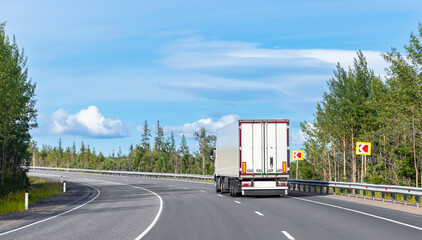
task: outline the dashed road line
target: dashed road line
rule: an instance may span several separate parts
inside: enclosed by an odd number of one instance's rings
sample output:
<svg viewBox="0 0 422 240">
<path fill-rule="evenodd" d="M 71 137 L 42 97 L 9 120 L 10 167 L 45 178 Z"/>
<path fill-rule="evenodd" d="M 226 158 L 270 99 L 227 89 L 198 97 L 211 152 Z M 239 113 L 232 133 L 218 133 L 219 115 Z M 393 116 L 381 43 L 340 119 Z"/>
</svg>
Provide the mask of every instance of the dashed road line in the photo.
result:
<svg viewBox="0 0 422 240">
<path fill-rule="evenodd" d="M 256 214 L 260 216 L 264 216 L 265 215 L 259 212 L 260 211 L 255 211 Z"/>
<path fill-rule="evenodd" d="M 290 240 L 294 240 L 296 239 L 292 236 L 286 231 L 280 231 Z"/>
<path fill-rule="evenodd" d="M 223 195 L 219 194 L 218 195 L 219 197 L 223 197 Z"/>
<path fill-rule="evenodd" d="M 240 204 L 242 203 L 238 201 L 234 201 L 235 203 Z"/>
<path fill-rule="evenodd" d="M 201 190 L 199 191 L 204 192 L 205 192 L 207 191 Z"/>
</svg>

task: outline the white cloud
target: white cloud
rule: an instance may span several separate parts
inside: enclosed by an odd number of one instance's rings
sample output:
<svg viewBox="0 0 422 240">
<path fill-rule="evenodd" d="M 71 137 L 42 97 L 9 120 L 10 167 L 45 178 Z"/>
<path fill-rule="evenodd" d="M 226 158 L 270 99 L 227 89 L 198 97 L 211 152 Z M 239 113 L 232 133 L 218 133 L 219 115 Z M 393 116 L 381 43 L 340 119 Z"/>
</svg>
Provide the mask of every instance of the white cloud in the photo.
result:
<svg viewBox="0 0 422 240">
<path fill-rule="evenodd" d="M 217 129 L 227 125 L 234 122 L 239 119 L 240 119 L 240 116 L 236 114 L 231 114 L 229 115 L 225 115 L 221 117 L 218 121 L 213 121 L 211 118 L 201 119 L 197 121 L 191 123 L 187 123 L 182 126 L 165 126 L 164 129 L 165 133 L 169 133 L 173 131 L 173 133 L 179 136 L 185 135 L 186 138 L 192 138 L 194 137 L 194 133 L 199 130 L 203 127 L 205 127 L 208 133 L 210 133 L 215 134 L 215 133 Z"/>
<path fill-rule="evenodd" d="M 125 137 L 129 135 L 127 126 L 124 126 L 122 122 L 118 119 L 114 120 L 106 118 L 101 114 L 96 106 L 91 106 L 86 109 L 83 109 L 77 113 L 73 115 L 68 113 L 64 110 L 60 109 L 53 113 L 51 120 L 50 129 L 49 129 L 51 133 L 59 135 L 63 134 L 87 136 L 94 138 L 114 138 Z"/>
<path fill-rule="evenodd" d="M 326 49 L 280 49 L 260 48 L 258 44 L 246 42 L 226 41 L 207 41 L 203 40 L 199 37 L 191 37 L 177 42 L 164 48 L 163 52 L 166 56 L 159 61 L 162 63 L 177 69 L 182 69 L 199 70 L 205 68 L 210 68 L 214 69 L 224 67 L 259 67 L 282 68 L 293 68 L 314 67 L 333 68 L 338 61 L 345 67 L 353 65 L 353 59 L 356 55 L 356 50 Z M 378 74 L 384 74 L 384 70 L 388 65 L 380 55 L 382 52 L 374 51 L 362 51 L 368 62 L 369 67 L 373 69 Z"/>
<path fill-rule="evenodd" d="M 297 145 L 301 146 L 305 140 L 305 138 L 304 133 L 300 130 L 296 131 L 291 131 L 290 134 L 290 144 L 293 145 Z"/>
</svg>

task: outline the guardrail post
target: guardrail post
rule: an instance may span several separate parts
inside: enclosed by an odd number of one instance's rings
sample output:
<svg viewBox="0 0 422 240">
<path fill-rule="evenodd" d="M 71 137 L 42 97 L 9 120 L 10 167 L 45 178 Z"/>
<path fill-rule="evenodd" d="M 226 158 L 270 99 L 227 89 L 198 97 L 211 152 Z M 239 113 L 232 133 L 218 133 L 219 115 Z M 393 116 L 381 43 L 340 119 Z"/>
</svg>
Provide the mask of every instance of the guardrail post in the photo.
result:
<svg viewBox="0 0 422 240">
<path fill-rule="evenodd" d="M 363 199 L 366 199 L 366 190 L 363 190 Z"/>
<path fill-rule="evenodd" d="M 371 196 L 373 201 L 375 198 L 375 192 L 373 191 L 371 191 Z"/>
<path fill-rule="evenodd" d="M 333 195 L 336 195 L 336 189 L 337 188 L 333 187 Z"/>
<path fill-rule="evenodd" d="M 407 205 L 407 194 L 403 194 L 403 203 L 406 207 Z"/>
<path fill-rule="evenodd" d="M 350 192 L 349 194 L 350 190 L 351 189 L 347 189 L 347 195 L 349 198 L 350 194 Z"/>
<path fill-rule="evenodd" d="M 66 181 L 64 181 L 63 184 L 63 192 L 66 192 Z"/>
<path fill-rule="evenodd" d="M 383 192 L 381 193 L 382 197 L 382 202 L 385 202 L 385 198 L 383 197 L 385 197 L 385 193 Z"/>
<path fill-rule="evenodd" d="M 343 196 L 343 188 L 340 188 L 340 195 Z"/>
<path fill-rule="evenodd" d="M 28 190 L 25 190 L 25 211 L 28 210 Z"/>
<path fill-rule="evenodd" d="M 416 207 L 419 207 L 419 196 L 416 196 L 415 194 L 415 201 Z"/>
<path fill-rule="evenodd" d="M 394 205 L 395 201 L 395 193 L 392 193 L 392 202 Z"/>
</svg>

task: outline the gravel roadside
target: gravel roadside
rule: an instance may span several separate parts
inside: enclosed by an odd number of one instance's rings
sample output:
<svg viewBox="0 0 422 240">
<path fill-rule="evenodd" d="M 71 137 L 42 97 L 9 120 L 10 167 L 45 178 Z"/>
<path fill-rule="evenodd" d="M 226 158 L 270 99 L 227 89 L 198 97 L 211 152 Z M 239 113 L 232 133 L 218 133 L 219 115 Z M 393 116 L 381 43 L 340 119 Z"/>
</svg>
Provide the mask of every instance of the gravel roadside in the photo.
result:
<svg viewBox="0 0 422 240">
<path fill-rule="evenodd" d="M 66 193 L 51 196 L 44 199 L 40 202 L 35 204 L 30 205 L 28 211 L 12 213 L 0 216 L 0 233 L 4 232 L 21 227 L 25 225 L 33 223 L 64 212 L 81 204 L 88 201 L 96 196 L 96 191 L 92 188 L 85 185 L 80 184 L 71 182 L 67 182 L 67 189 Z"/>
</svg>

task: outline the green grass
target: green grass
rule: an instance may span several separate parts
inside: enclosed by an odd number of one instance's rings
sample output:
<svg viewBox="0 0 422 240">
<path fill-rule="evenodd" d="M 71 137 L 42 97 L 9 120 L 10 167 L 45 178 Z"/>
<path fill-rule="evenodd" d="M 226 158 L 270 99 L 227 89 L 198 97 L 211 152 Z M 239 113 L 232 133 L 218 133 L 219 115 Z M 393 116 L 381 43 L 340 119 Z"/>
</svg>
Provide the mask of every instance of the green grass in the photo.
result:
<svg viewBox="0 0 422 240">
<path fill-rule="evenodd" d="M 29 192 L 28 201 L 29 199 L 29 205 L 38 202 L 44 198 L 53 195 L 62 193 L 62 185 L 58 182 L 54 182 L 49 180 L 38 178 L 30 177 L 31 186 L 28 192 Z M 20 211 L 25 211 L 25 195 L 23 191 L 19 193 L 13 193 L 1 199 L 0 200 L 0 215 L 3 215 L 9 213 Z"/>
</svg>

